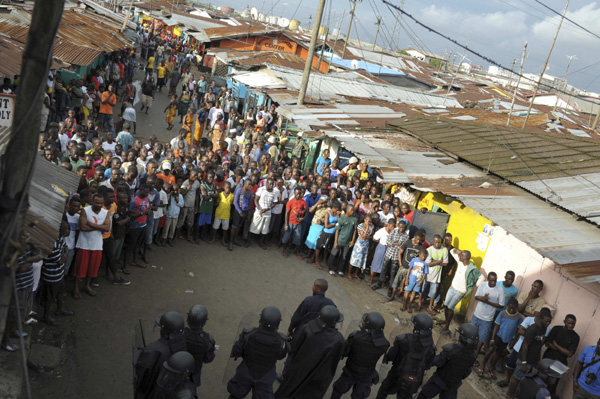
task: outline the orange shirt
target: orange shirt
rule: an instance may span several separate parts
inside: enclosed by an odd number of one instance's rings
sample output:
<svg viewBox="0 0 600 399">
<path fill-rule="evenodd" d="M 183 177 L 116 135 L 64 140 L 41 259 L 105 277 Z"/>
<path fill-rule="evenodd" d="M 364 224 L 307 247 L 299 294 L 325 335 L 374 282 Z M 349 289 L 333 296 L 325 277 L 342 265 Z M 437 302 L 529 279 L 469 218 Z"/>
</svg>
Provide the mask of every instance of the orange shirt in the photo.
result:
<svg viewBox="0 0 600 399">
<path fill-rule="evenodd" d="M 116 103 L 116 96 L 113 92 L 112 94 L 107 91 L 103 92 L 101 98 L 101 103 L 99 113 L 104 114 L 108 114 L 112 115 L 113 113 L 113 108 Z M 108 103 L 102 103 L 107 100 L 108 98 Z"/>
<path fill-rule="evenodd" d="M 173 185 L 176 181 L 174 174 L 166 175 L 162 173 L 158 173 L 156 177 L 171 185 Z"/>
<path fill-rule="evenodd" d="M 107 209 L 110 215 L 109 215 L 112 219 L 112 215 L 117 212 L 117 207 L 116 203 L 112 203 L 114 204 L 111 204 L 110 208 L 106 208 L 106 206 L 105 205 L 104 209 Z M 111 229 L 107 232 L 102 234 L 102 238 L 105 239 L 110 237 L 111 236 L 112 226 L 112 220 L 111 222 Z"/>
</svg>

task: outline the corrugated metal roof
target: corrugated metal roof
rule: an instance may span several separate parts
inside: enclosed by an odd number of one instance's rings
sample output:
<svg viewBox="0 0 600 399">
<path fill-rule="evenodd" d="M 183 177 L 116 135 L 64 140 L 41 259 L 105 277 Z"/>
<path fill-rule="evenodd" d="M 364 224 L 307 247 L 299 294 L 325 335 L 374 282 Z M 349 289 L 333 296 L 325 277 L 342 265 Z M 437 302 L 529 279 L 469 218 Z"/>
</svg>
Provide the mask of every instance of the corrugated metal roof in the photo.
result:
<svg viewBox="0 0 600 399">
<path fill-rule="evenodd" d="M 286 88 L 286 83 L 279 79 L 267 70 L 260 71 L 254 72 L 236 74 L 231 77 L 247 86 L 257 88 Z"/>
<path fill-rule="evenodd" d="M 122 24 L 126 17 L 122 14 L 114 12 L 107 8 L 93 1 L 89 0 L 78 0 L 82 3 L 91 8 L 97 13 L 103 15 L 112 19 L 116 21 L 121 24 Z M 137 28 L 136 24 L 132 21 L 128 20 L 126 26 L 132 29 L 136 29 Z"/>
<path fill-rule="evenodd" d="M 600 207 L 598 179 L 600 172 L 600 150 L 593 140 L 555 134 L 533 133 L 527 131 L 495 126 L 487 126 L 417 119 L 406 120 L 391 122 L 390 126 L 395 126 L 469 162 L 517 184 L 546 199 L 595 223 L 600 223 Z"/>
<path fill-rule="evenodd" d="M 210 39 L 212 41 L 243 36 L 254 36 L 264 34 L 280 33 L 282 30 L 278 27 L 271 25 L 268 28 L 266 24 L 256 23 L 247 23 L 243 25 L 211 28 L 206 28 L 205 32 Z"/>
<path fill-rule="evenodd" d="M 58 230 L 63 216 L 65 207 L 66 195 L 77 191 L 79 181 L 79 177 L 74 173 L 43 159 L 40 154 L 36 154 L 33 173 L 29 191 L 29 208 L 28 213 L 32 214 Z"/>
<path fill-rule="evenodd" d="M 498 196 L 489 198 L 462 195 L 458 196 L 463 203 L 508 231 L 543 255 L 561 265 L 565 265 L 583 262 L 593 262 L 597 264 L 594 274 L 598 275 L 600 255 L 600 231 L 588 223 L 576 220 L 568 214 L 534 197 L 522 192 L 516 187 L 514 196 Z"/>
<path fill-rule="evenodd" d="M 291 68 L 299 70 L 303 70 L 306 62 L 300 57 L 295 54 L 283 52 L 271 51 L 237 51 L 217 48 L 206 53 L 210 55 L 214 55 L 222 61 L 241 68 L 247 68 L 269 64 Z"/>
<path fill-rule="evenodd" d="M 323 96 L 340 95 L 367 98 L 372 98 L 394 102 L 396 101 L 408 104 L 427 107 L 450 107 L 461 108 L 462 106 L 454 99 L 450 99 L 444 100 L 444 97 L 415 90 L 406 89 L 390 85 L 353 81 L 337 77 L 314 73 L 310 77 L 307 94 L 314 97 Z M 269 68 L 275 76 L 286 82 L 288 88 L 294 90 L 299 90 L 301 85 L 302 77 L 302 73 L 293 69 L 274 66 L 269 65 Z"/>
</svg>

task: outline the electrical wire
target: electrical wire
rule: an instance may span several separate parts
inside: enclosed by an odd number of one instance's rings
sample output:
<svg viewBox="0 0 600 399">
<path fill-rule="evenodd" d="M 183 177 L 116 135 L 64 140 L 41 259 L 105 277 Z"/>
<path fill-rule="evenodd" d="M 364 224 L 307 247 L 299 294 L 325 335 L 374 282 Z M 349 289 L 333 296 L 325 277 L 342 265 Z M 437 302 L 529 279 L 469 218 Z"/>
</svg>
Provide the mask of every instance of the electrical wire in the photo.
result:
<svg viewBox="0 0 600 399">
<path fill-rule="evenodd" d="M 513 71 L 509 68 L 491 58 L 476 51 L 461 43 L 449 36 L 442 33 L 417 19 L 413 16 L 405 11 L 390 3 L 386 0 L 381 0 L 386 4 L 392 7 L 412 20 L 418 25 L 431 32 L 453 43 L 463 49 L 489 63 L 502 69 L 513 73 L 514 75 L 519 76 L 523 79 L 537 85 L 537 81 L 526 76 Z M 573 94 L 559 89 L 553 89 L 553 92 L 560 93 L 571 96 Z M 578 100 L 596 105 L 597 103 L 593 101 L 581 98 L 578 98 Z"/>
<path fill-rule="evenodd" d="M 570 22 L 581 29 L 599 39 L 600 39 L 600 36 L 586 28 L 569 18 L 565 16 L 564 15 L 564 19 Z M 562 13 L 558 12 L 552 8 L 545 4 L 539 0 L 532 0 L 539 4 L 553 13 L 558 15 L 562 17 Z"/>
</svg>

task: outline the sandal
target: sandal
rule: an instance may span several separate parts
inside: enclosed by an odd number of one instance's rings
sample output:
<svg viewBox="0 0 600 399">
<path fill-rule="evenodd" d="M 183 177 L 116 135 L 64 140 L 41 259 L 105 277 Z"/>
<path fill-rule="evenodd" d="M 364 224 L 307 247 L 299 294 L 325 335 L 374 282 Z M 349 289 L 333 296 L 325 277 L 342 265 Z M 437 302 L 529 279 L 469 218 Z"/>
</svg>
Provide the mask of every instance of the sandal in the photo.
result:
<svg viewBox="0 0 600 399">
<path fill-rule="evenodd" d="M 495 371 L 491 370 L 489 371 L 488 371 L 490 379 L 495 380 L 497 379 L 497 377 L 495 373 Z"/>
<path fill-rule="evenodd" d="M 87 293 L 89 295 L 93 297 L 97 295 L 97 292 L 93 291 L 95 290 L 89 289 L 85 289 L 84 287 L 83 291 Z"/>
<path fill-rule="evenodd" d="M 473 365 L 473 367 L 478 368 L 480 365 L 479 361 L 477 360 L 476 360 Z"/>
<path fill-rule="evenodd" d="M 132 262 L 131 265 L 132 266 L 143 268 L 147 268 L 147 265 L 143 264 L 140 264 Z"/>
<path fill-rule="evenodd" d="M 75 299 L 77 300 L 81 299 L 81 295 L 80 293 L 72 292 L 72 296 L 74 300 Z"/>
<path fill-rule="evenodd" d="M 407 313 L 408 312 L 409 313 L 413 313 L 413 311 L 412 307 L 408 307 Z"/>
<path fill-rule="evenodd" d="M 477 370 L 477 374 L 480 378 L 484 378 L 484 375 L 485 371 L 483 369 L 479 368 Z"/>
</svg>

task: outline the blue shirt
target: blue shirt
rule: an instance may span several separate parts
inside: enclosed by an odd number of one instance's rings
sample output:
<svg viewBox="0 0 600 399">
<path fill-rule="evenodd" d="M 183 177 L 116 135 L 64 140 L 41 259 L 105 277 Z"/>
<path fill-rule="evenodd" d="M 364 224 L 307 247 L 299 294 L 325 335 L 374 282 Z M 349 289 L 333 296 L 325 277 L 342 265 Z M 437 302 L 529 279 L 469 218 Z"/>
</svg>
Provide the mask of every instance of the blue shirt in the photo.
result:
<svg viewBox="0 0 600 399">
<path fill-rule="evenodd" d="M 592 366 L 587 368 L 582 368 L 582 370 L 578 382 L 581 388 L 590 393 L 594 395 L 600 395 L 600 361 Z M 579 362 L 583 363 L 583 367 L 584 367 L 600 357 L 600 355 L 595 354 L 597 347 L 594 345 L 585 347 L 578 358 Z M 585 383 L 587 374 L 589 372 L 597 375 L 597 378 L 589 385 Z"/>
<path fill-rule="evenodd" d="M 316 172 L 320 175 L 322 176 L 325 168 L 330 166 L 332 162 L 330 158 L 324 159 L 321 155 L 316 161 Z"/>
<path fill-rule="evenodd" d="M 332 216 L 330 212 L 329 211 L 327 215 L 328 217 L 328 224 L 334 224 L 334 226 L 330 228 L 324 228 L 324 232 L 330 234 L 334 233 L 335 231 L 335 222 L 336 224 L 338 220 L 338 216 Z"/>
<path fill-rule="evenodd" d="M 249 211 L 253 195 L 252 191 L 248 190 L 248 194 L 244 194 L 244 193 L 241 187 L 236 190 L 234 198 L 234 206 L 237 212 L 241 214 L 242 213 Z"/>
<path fill-rule="evenodd" d="M 315 198 L 313 199 L 312 195 L 310 193 L 304 196 L 304 200 L 306 203 L 308 209 L 309 209 L 317 203 L 321 196 L 321 194 L 317 194 Z M 308 224 L 311 223 L 314 216 L 314 212 L 308 212 L 306 217 L 303 222 Z"/>
<path fill-rule="evenodd" d="M 253 160 L 257 162 L 259 162 L 261 156 L 264 155 L 269 155 L 268 150 L 266 146 L 265 147 L 262 151 L 260 148 L 255 149 L 253 152 Z"/>
<path fill-rule="evenodd" d="M 504 282 L 499 282 L 498 284 L 503 288 L 505 301 L 504 302 L 504 307 L 500 310 L 505 310 L 507 305 L 510 298 L 516 298 L 518 294 L 518 289 L 514 284 L 509 287 L 505 287 L 503 283 Z"/>
<path fill-rule="evenodd" d="M 166 209 L 166 214 L 167 218 L 178 218 L 181 209 L 184 205 L 184 200 L 182 195 L 178 193 L 178 199 L 176 200 L 173 196 L 169 194 L 169 203 Z"/>
<path fill-rule="evenodd" d="M 409 267 L 411 270 L 410 278 L 416 279 L 416 281 L 420 281 L 423 279 L 424 275 L 429 273 L 428 266 L 425 261 L 421 261 L 418 257 L 414 257 L 409 263 Z"/>
<path fill-rule="evenodd" d="M 514 336 L 519 326 L 523 321 L 524 318 L 522 314 L 518 313 L 511 315 L 505 309 L 498 314 L 496 318 L 495 323 L 499 325 L 499 328 L 497 334 L 500 337 L 504 343 L 509 343 Z"/>
</svg>

